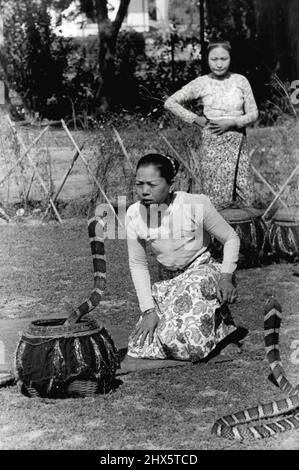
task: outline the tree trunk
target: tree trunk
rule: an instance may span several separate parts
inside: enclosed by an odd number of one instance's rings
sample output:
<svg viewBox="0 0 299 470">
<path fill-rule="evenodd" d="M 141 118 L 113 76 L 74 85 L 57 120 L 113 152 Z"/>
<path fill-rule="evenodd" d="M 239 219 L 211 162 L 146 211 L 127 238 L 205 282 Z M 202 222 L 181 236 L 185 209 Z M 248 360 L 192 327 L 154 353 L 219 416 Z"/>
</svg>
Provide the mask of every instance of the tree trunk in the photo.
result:
<svg viewBox="0 0 299 470">
<path fill-rule="evenodd" d="M 299 43 L 298 32 L 299 10 L 299 4 L 298 0 L 255 0 L 255 7 L 257 24 L 258 38 L 262 57 L 265 65 L 272 71 L 278 73 L 281 79 L 291 81 L 298 78 L 299 70 Z"/>
<path fill-rule="evenodd" d="M 0 8 L 0 78 L 3 82 L 5 87 L 5 90 L 4 97 L 0 97 L 0 104 L 2 105 L 6 104 L 10 104 L 9 93 L 9 89 L 7 73 L 7 67 L 5 55 L 4 50 L 4 17 L 3 10 L 4 9 Z M 2 98 L 4 98 L 4 103 L 2 102 Z"/>
<path fill-rule="evenodd" d="M 115 58 L 117 35 L 114 30 L 112 23 L 108 19 L 105 22 L 99 23 L 99 71 L 98 86 L 96 96 L 97 106 L 100 112 L 106 112 L 111 103 L 111 99 L 113 95 L 114 85 Z"/>
<path fill-rule="evenodd" d="M 291 80 L 295 80 L 299 79 L 299 24 L 299 4 L 298 0 L 289 0 L 282 3 L 286 9 L 287 30 L 287 34 L 288 46 L 290 50 L 291 62 L 290 75 L 291 73 Z"/>
<path fill-rule="evenodd" d="M 105 112 L 109 108 L 113 94 L 115 79 L 114 81 L 116 43 L 119 31 L 123 21 L 127 13 L 130 0 L 120 0 L 119 7 L 114 21 L 109 21 L 108 14 L 107 0 L 95 0 L 97 22 L 98 24 L 99 50 L 99 71 L 98 86 L 96 96 L 97 109 L 101 112 Z"/>
</svg>

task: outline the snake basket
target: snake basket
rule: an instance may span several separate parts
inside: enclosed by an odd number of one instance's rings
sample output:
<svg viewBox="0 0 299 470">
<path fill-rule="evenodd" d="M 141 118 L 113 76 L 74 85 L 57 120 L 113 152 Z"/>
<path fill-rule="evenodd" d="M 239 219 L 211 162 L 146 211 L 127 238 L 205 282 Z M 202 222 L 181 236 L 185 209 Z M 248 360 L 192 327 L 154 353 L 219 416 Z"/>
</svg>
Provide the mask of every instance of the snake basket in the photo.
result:
<svg viewBox="0 0 299 470">
<path fill-rule="evenodd" d="M 242 268 L 252 267 L 260 265 L 267 253 L 270 249 L 268 237 L 268 229 L 262 218 L 262 212 L 256 209 L 250 208 L 229 207 L 220 211 L 220 213 L 225 220 L 234 228 L 240 239 L 240 253 L 238 266 Z M 223 253 L 223 247 L 217 240 L 213 240 L 211 247 L 211 254 L 217 259 L 222 259 Z"/>
<path fill-rule="evenodd" d="M 120 366 L 118 353 L 108 332 L 93 319 L 86 315 L 83 321 L 69 325 L 65 325 L 65 318 L 59 319 L 38 320 L 31 323 L 28 328 L 22 335 L 17 347 L 15 358 L 15 375 L 20 391 L 30 397 L 64 398 L 71 397 L 83 397 L 90 396 L 100 393 L 107 393 L 114 388 L 116 382 L 115 377 L 117 368 Z"/>
<path fill-rule="evenodd" d="M 278 258 L 293 262 L 299 260 L 299 206 L 295 206 L 288 208 L 279 208 L 274 215 L 271 221 L 269 236 L 271 247 L 274 253 Z"/>
</svg>

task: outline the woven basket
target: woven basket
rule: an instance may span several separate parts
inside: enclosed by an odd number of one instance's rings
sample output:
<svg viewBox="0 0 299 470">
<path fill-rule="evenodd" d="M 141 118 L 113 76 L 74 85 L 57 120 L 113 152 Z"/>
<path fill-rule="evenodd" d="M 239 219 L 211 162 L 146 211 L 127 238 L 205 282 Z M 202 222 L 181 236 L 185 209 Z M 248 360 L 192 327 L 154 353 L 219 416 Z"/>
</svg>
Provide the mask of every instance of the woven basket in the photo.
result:
<svg viewBox="0 0 299 470">
<path fill-rule="evenodd" d="M 250 207 L 238 208 L 240 207 L 229 207 L 219 212 L 224 218 L 234 229 L 240 238 L 240 253 L 238 266 L 241 268 L 248 268 L 260 265 L 262 261 L 267 255 L 270 250 L 270 247 L 268 237 L 268 230 L 266 225 L 261 217 L 263 212 L 257 209 Z M 223 257 L 223 248 L 220 242 L 214 239 L 210 248 L 212 256 L 220 261 Z"/>
<path fill-rule="evenodd" d="M 27 396 L 31 398 L 39 398 L 40 396 L 39 392 L 34 388 L 30 386 L 26 385 L 20 381 L 18 381 L 18 388 L 20 392 Z"/>
<path fill-rule="evenodd" d="M 272 218 L 272 219 L 275 223 L 280 224 L 286 226 L 299 226 L 299 206 L 292 206 L 294 207 L 284 208 L 279 208 L 275 213 Z"/>
<path fill-rule="evenodd" d="M 287 208 L 282 208 L 278 209 L 272 218 L 270 226 L 269 235 L 270 243 L 273 251 L 278 259 L 286 260 L 290 262 L 297 262 L 299 259 L 299 205 Z"/>
<path fill-rule="evenodd" d="M 254 219 L 261 217 L 263 213 L 263 211 L 251 207 L 247 208 L 232 207 L 228 207 L 228 208 L 221 210 L 220 213 L 225 219 L 228 223 L 233 224 L 240 223 L 244 223 L 251 222 L 253 218 Z"/>
<path fill-rule="evenodd" d="M 100 331 L 101 327 L 97 322 L 91 315 L 89 316 L 86 315 L 80 322 L 76 323 L 70 325 L 65 323 L 67 319 L 65 318 L 58 318 L 44 319 L 36 320 L 30 323 L 26 332 L 26 335 L 35 337 L 46 338 L 73 337 L 76 335 L 80 336 L 83 334 L 91 335 L 93 331 Z"/>
<path fill-rule="evenodd" d="M 90 315 L 86 315 L 81 322 L 66 326 L 64 318 L 56 319 L 38 320 L 31 323 L 23 334 L 17 348 L 15 361 L 16 375 L 20 391 L 31 398 L 36 396 L 53 398 L 90 396 L 99 393 L 106 393 L 113 388 L 116 371 L 119 366 L 119 357 L 113 342 L 107 331 Z"/>
<path fill-rule="evenodd" d="M 69 384 L 67 391 L 69 397 L 84 397 L 93 396 L 99 393 L 99 386 L 98 382 L 89 380 L 75 380 Z"/>
<path fill-rule="evenodd" d="M 66 395 L 73 398 L 82 397 L 82 398 L 87 397 L 94 396 L 100 393 L 98 381 L 86 380 L 74 380 L 68 385 Z M 26 385 L 23 383 L 19 383 L 19 391 L 27 396 L 31 398 L 38 398 L 42 397 L 36 388 Z"/>
</svg>

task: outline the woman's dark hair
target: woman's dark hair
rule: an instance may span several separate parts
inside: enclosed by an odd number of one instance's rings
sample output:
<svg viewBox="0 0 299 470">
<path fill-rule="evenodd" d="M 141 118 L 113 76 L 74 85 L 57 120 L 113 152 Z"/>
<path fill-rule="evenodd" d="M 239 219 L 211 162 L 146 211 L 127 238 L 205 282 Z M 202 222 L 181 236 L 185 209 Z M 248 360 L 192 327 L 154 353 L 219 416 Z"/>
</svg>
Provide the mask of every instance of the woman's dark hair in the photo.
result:
<svg viewBox="0 0 299 470">
<path fill-rule="evenodd" d="M 140 158 L 139 162 L 138 160 L 136 171 L 141 167 L 146 167 L 152 165 L 156 167 L 160 172 L 161 177 L 165 178 L 168 184 L 171 184 L 179 169 L 179 164 L 176 159 L 171 156 L 165 154 L 155 153 L 149 153 Z"/>
<path fill-rule="evenodd" d="M 211 51 L 212 50 L 217 47 L 221 47 L 225 49 L 231 54 L 231 51 L 232 49 L 229 41 L 225 40 L 220 38 L 221 39 L 216 39 L 210 40 L 210 41 L 207 46 L 207 54 L 208 56 Z"/>
</svg>

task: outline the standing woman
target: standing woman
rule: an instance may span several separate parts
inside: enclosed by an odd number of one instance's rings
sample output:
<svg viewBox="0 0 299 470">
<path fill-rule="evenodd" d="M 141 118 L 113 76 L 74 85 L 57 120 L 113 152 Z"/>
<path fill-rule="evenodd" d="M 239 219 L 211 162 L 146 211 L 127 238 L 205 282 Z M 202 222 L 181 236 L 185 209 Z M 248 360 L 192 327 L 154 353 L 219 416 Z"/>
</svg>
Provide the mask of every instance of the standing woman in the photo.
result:
<svg viewBox="0 0 299 470">
<path fill-rule="evenodd" d="M 227 305 L 235 299 L 235 288 L 232 280 L 239 254 L 239 238 L 233 229 L 216 210 L 207 196 L 187 193 L 182 191 L 174 191 L 174 178 L 178 170 L 178 162 L 169 156 L 155 153 L 143 156 L 137 164 L 136 187 L 139 201 L 130 206 L 127 212 L 126 227 L 130 270 L 140 306 L 141 316 L 134 331 L 130 337 L 128 347 L 128 355 L 140 358 L 162 359 L 168 358 L 197 361 L 206 357 L 216 346 L 222 340 L 236 329 Z M 158 262 L 164 271 L 165 280 L 155 283 L 152 287 L 147 261 L 146 242 L 149 242 Z M 216 237 L 224 246 L 224 254 L 222 266 L 213 260 L 208 250 L 211 236 Z M 226 308 L 219 309 L 222 303 Z"/>
<path fill-rule="evenodd" d="M 246 126 L 256 121 L 258 117 L 258 109 L 248 80 L 242 75 L 230 72 L 231 54 L 231 45 L 226 41 L 214 41 L 209 44 L 207 50 L 210 73 L 196 78 L 166 100 L 165 108 L 186 122 L 202 128 L 202 156 L 200 164 L 203 193 L 209 197 L 217 209 L 222 209 L 230 205 L 233 200 L 248 206 L 253 204 L 254 197 L 253 184 L 246 141 Z M 186 102 L 201 100 L 203 107 L 203 116 L 199 116 L 183 107 Z"/>
</svg>

